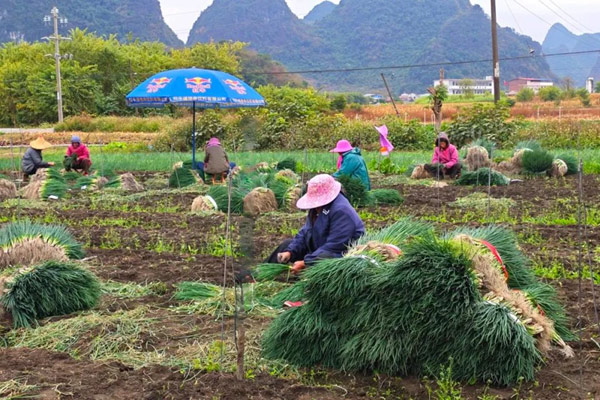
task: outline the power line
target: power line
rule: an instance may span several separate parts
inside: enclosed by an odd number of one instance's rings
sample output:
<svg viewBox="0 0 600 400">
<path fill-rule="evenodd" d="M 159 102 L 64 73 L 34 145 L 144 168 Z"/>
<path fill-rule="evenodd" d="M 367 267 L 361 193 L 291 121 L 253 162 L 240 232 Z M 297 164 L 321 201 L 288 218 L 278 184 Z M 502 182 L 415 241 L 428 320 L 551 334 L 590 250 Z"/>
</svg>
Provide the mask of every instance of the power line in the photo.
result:
<svg viewBox="0 0 600 400">
<path fill-rule="evenodd" d="M 312 70 L 284 71 L 258 72 L 255 74 L 264 75 L 275 75 L 298 74 L 336 73 L 343 72 L 358 72 L 386 70 L 404 69 L 449 66 L 492 62 L 492 59 L 481 59 L 479 60 L 460 61 L 450 62 L 427 63 L 421 64 L 412 64 L 393 66 L 361 67 L 351 68 L 318 69 Z M 553 57 L 572 55 L 580 55 L 585 54 L 600 53 L 600 49 L 595 50 L 591 50 L 571 52 L 566 52 L 546 54 L 536 55 L 527 55 L 521 56 L 500 58 L 499 61 L 512 61 L 529 59 Z"/>
<path fill-rule="evenodd" d="M 594 32 L 594 30 L 588 27 L 582 23 L 577 20 L 568 13 L 552 0 L 549 0 L 555 7 L 565 14 L 565 15 L 590 32 Z"/>
<path fill-rule="evenodd" d="M 570 25 L 575 29 L 579 31 L 581 31 L 581 29 L 572 23 L 573 22 L 568 21 L 561 15 L 552 8 L 545 3 L 544 2 L 543 0 L 538 0 L 541 4 L 566 23 Z"/>
<path fill-rule="evenodd" d="M 510 5 L 508 0 L 505 0 L 505 2 L 509 11 L 513 18 L 519 30 L 523 35 L 524 33 L 524 32 L 521 27 Z"/>
<path fill-rule="evenodd" d="M 514 2 L 524 9 L 537 18 L 543 22 L 550 26 L 554 25 L 541 17 L 536 13 L 532 11 L 528 8 L 526 7 L 518 1 L 517 0 L 513 0 Z"/>
</svg>

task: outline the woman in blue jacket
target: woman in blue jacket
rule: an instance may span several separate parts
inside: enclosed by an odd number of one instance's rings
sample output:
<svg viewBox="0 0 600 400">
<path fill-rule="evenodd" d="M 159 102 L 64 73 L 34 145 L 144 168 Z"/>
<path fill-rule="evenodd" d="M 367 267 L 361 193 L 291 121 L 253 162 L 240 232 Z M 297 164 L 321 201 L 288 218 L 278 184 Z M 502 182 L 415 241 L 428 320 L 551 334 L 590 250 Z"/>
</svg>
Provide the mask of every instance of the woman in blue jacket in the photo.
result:
<svg viewBox="0 0 600 400">
<path fill-rule="evenodd" d="M 307 193 L 297 203 L 297 208 L 308 210 L 308 216 L 305 224 L 296 236 L 291 240 L 287 240 L 278 247 L 266 262 L 273 263 L 293 263 L 292 272 L 296 273 L 311 265 L 320 259 L 335 258 L 341 257 L 351 243 L 360 238 L 365 232 L 364 224 L 357 213 L 346 198 L 341 192 L 341 185 L 329 175 L 317 175 L 308 182 Z"/>
</svg>

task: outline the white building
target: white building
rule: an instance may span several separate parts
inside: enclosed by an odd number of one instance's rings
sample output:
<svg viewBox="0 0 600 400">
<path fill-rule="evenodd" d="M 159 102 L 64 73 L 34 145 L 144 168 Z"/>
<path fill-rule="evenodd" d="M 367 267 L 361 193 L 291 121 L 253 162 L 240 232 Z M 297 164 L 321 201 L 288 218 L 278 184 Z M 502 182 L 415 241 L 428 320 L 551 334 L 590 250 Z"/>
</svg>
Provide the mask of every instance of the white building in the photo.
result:
<svg viewBox="0 0 600 400">
<path fill-rule="evenodd" d="M 489 76 L 484 79 L 475 79 L 467 78 L 455 79 L 451 78 L 443 80 L 443 84 L 448 90 L 448 95 L 463 95 L 466 91 L 476 95 L 492 94 L 494 90 L 494 85 L 492 76 Z M 440 80 L 436 80 L 434 83 L 434 87 L 440 86 Z"/>
<path fill-rule="evenodd" d="M 586 89 L 590 94 L 593 93 L 594 93 L 594 79 L 593 77 L 589 77 L 586 81 Z"/>
<path fill-rule="evenodd" d="M 528 78 L 520 77 L 515 79 L 511 80 L 507 83 L 508 89 L 508 95 L 515 95 L 524 88 L 528 88 L 533 90 L 537 94 L 541 88 L 549 87 L 555 85 L 552 81 L 547 79 L 533 78 Z"/>
</svg>

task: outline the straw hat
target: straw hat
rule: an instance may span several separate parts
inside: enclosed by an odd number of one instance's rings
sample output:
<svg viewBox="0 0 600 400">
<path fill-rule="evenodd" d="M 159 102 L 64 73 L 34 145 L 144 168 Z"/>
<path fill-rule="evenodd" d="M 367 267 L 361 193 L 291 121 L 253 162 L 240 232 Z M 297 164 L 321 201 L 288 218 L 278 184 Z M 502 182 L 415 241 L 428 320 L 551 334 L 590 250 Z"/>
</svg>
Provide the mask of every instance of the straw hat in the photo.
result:
<svg viewBox="0 0 600 400">
<path fill-rule="evenodd" d="M 53 146 L 41 136 L 35 140 L 31 142 L 30 141 L 30 145 L 33 149 L 40 150 L 44 150 Z"/>
<path fill-rule="evenodd" d="M 335 180 L 332 176 L 324 174 L 316 176 L 309 181 L 306 195 L 299 199 L 296 205 L 298 209 L 308 210 L 324 206 L 332 202 L 339 194 L 341 190 L 341 184 Z"/>
</svg>

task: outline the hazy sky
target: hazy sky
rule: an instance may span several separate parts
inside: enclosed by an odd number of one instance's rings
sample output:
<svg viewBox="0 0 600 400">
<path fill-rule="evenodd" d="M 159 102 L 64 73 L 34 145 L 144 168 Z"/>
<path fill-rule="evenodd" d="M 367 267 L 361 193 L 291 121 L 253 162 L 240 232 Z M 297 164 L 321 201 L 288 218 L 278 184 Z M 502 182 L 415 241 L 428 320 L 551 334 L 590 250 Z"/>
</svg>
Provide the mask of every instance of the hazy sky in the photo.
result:
<svg viewBox="0 0 600 400">
<path fill-rule="evenodd" d="M 573 32 L 579 34 L 586 32 L 600 32 L 600 9 L 599 0 L 497 0 L 498 18 L 500 26 L 511 26 L 518 32 L 532 37 L 539 42 L 543 40 L 550 26 L 556 22 L 560 22 Z M 166 21 L 180 38 L 185 41 L 193 24 L 203 10 L 211 4 L 213 0 L 160 0 Z M 286 0 L 294 13 L 301 17 L 305 15 L 317 4 L 323 0 Z M 490 0 L 470 0 L 474 4 L 480 4 L 488 14 Z M 338 4 L 340 0 L 330 0 Z"/>
</svg>

